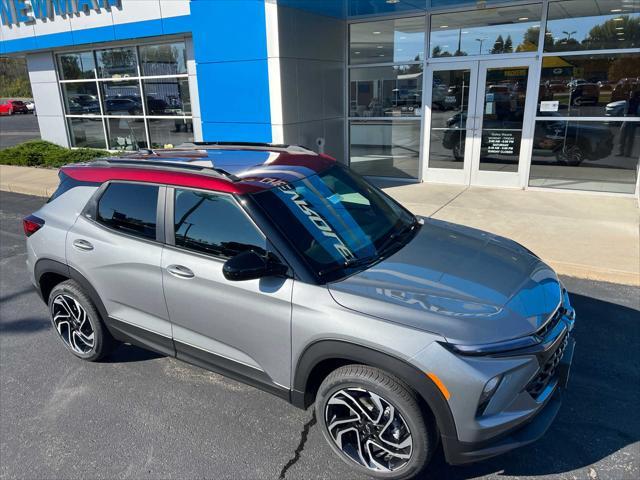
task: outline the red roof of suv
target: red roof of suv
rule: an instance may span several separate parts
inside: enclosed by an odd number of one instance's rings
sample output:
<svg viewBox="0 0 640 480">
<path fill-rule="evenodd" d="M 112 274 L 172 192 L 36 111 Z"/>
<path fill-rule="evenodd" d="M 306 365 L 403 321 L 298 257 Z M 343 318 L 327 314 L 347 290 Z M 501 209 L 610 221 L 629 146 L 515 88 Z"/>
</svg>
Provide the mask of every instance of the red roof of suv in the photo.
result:
<svg viewBox="0 0 640 480">
<path fill-rule="evenodd" d="M 307 150 L 301 147 L 277 146 L 266 145 L 258 147 L 251 145 L 246 146 L 202 145 L 195 144 L 193 148 L 183 148 L 156 150 L 144 150 L 123 157 L 105 159 L 83 164 L 68 165 L 62 168 L 63 173 L 79 181 L 102 183 L 111 180 L 123 180 L 199 188 L 227 193 L 246 194 L 272 188 L 278 183 L 298 180 L 325 170 L 336 162 L 333 158 Z"/>
</svg>

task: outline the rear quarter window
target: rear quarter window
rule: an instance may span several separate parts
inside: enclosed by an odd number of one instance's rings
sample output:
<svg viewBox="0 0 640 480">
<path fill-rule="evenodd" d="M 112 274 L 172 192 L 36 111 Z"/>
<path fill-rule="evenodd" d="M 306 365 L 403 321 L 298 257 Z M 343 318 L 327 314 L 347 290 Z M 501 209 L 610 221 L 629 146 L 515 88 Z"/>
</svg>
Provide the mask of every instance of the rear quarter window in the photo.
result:
<svg viewBox="0 0 640 480">
<path fill-rule="evenodd" d="M 113 183 L 108 186 L 98 201 L 96 221 L 109 228 L 120 232 L 146 239 L 156 240 L 156 227 L 158 195 L 158 186 L 121 183 Z"/>
</svg>

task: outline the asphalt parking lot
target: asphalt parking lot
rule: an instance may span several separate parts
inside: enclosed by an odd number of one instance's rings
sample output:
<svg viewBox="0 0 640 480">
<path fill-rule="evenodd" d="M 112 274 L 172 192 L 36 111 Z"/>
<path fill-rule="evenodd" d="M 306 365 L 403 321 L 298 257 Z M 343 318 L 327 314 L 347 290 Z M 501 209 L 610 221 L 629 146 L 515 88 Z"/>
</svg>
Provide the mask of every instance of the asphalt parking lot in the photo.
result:
<svg viewBox="0 0 640 480">
<path fill-rule="evenodd" d="M 0 116 L 0 149 L 12 146 L 28 140 L 39 139 L 40 135 L 37 118 L 37 116 L 32 114 L 17 114 L 9 116 Z"/>
<path fill-rule="evenodd" d="M 270 395 L 190 365 L 130 346 L 122 346 L 103 363 L 85 363 L 67 354 L 51 329 L 46 308 L 33 290 L 24 267 L 25 249 L 20 219 L 38 208 L 43 199 L 0 191 L 0 478 L 122 478 L 311 479 L 356 478 L 325 444 L 310 411 L 303 412 Z M 578 314 L 574 364 L 564 405 L 549 432 L 537 443 L 494 459 L 466 467 L 448 467 L 438 453 L 425 478 L 469 479 L 474 478 L 596 478 L 627 479 L 640 477 L 640 292 L 637 288 L 565 278 Z"/>
</svg>

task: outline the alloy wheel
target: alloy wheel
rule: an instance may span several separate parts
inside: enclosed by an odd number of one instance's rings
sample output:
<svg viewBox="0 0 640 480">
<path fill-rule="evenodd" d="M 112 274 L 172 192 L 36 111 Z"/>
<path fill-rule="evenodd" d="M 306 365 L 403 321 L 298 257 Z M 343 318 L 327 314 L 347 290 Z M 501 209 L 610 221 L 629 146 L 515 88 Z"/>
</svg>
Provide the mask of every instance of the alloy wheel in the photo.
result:
<svg viewBox="0 0 640 480">
<path fill-rule="evenodd" d="M 364 467 L 377 472 L 394 472 L 404 467 L 410 460 L 413 448 L 412 436 L 407 423 L 396 407 L 379 395 L 361 388 L 345 388 L 334 393 L 327 402 L 325 408 L 325 423 L 330 436 L 334 443 L 347 457 Z"/>
<path fill-rule="evenodd" d="M 54 326 L 64 342 L 70 349 L 79 354 L 84 355 L 88 354 L 94 348 L 95 342 L 95 337 L 92 325 L 86 311 L 77 300 L 68 295 L 61 294 L 56 296 L 51 304 L 51 313 Z"/>
</svg>

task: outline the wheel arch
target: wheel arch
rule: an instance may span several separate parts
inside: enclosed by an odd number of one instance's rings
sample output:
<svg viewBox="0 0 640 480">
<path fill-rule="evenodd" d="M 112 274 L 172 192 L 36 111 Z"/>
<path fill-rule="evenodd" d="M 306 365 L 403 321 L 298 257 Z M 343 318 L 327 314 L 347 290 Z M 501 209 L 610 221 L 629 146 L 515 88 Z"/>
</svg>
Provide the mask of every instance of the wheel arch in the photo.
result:
<svg viewBox="0 0 640 480">
<path fill-rule="evenodd" d="M 296 406 L 306 409 L 314 402 L 318 387 L 330 372 L 343 365 L 357 363 L 379 368 L 399 378 L 415 391 L 434 416 L 440 434 L 452 438 L 457 438 L 456 428 L 452 414 L 446 400 L 438 388 L 426 374 L 400 358 L 376 350 L 362 345 L 340 340 L 320 340 L 308 346 L 300 356 L 294 374 L 291 402 Z"/>
<path fill-rule="evenodd" d="M 61 262 L 49 259 L 41 259 L 37 261 L 34 270 L 34 274 L 38 287 L 38 292 L 45 303 L 48 303 L 48 298 L 50 293 L 57 284 L 69 279 L 76 281 L 90 298 L 103 319 L 108 318 L 107 311 L 100 297 L 95 289 L 87 279 L 78 271 Z"/>
</svg>

